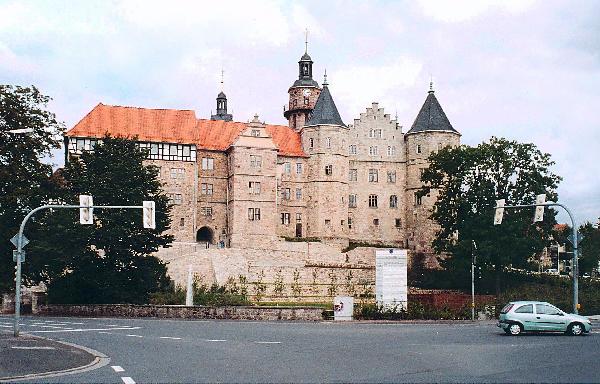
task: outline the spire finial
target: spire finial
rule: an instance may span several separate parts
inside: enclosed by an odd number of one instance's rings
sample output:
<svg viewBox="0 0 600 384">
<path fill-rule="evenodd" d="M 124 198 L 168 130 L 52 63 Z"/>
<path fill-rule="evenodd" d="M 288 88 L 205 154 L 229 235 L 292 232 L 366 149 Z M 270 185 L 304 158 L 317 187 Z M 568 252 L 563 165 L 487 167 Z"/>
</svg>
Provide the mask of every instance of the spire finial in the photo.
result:
<svg viewBox="0 0 600 384">
<path fill-rule="evenodd" d="M 431 75 L 430 74 L 429 93 L 434 93 L 433 84 L 433 79 Z"/>
<path fill-rule="evenodd" d="M 224 71 L 222 67 L 221 72 L 221 92 L 225 91 L 224 90 Z"/>
<path fill-rule="evenodd" d="M 327 72 L 325 67 L 324 76 L 323 86 L 327 86 L 328 85 L 327 76 Z"/>
<path fill-rule="evenodd" d="M 308 30 L 306 27 L 305 32 L 305 53 L 307 53 L 308 39 Z"/>
</svg>

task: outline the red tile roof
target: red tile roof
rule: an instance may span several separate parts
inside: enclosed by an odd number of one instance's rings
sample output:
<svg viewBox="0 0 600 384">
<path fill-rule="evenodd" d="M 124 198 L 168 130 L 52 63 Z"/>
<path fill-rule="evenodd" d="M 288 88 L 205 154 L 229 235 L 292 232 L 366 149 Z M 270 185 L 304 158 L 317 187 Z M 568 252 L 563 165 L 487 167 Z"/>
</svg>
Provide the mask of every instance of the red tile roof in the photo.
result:
<svg viewBox="0 0 600 384">
<path fill-rule="evenodd" d="M 247 126 L 246 123 L 215 120 L 196 119 L 194 111 L 188 110 L 154 109 L 105 105 L 100 103 L 79 122 L 64 135 L 71 137 L 93 137 L 100 138 L 106 135 L 125 137 L 136 137 L 141 141 L 195 144 L 199 149 L 217 150 L 222 151 L 226 150 Z M 287 126 L 273 125 L 267 125 L 266 128 L 282 156 L 306 156 L 302 149 L 300 135 Z"/>
</svg>

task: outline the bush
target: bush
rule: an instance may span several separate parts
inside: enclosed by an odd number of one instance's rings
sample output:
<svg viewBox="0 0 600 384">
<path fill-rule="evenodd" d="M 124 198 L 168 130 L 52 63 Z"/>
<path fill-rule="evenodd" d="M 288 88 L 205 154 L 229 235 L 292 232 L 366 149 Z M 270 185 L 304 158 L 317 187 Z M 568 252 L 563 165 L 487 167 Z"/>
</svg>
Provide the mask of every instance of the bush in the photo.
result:
<svg viewBox="0 0 600 384">
<path fill-rule="evenodd" d="M 471 313 L 469 308 L 465 307 L 455 310 L 448 307 L 438 308 L 416 302 L 410 304 L 407 309 L 400 307 L 386 308 L 376 304 L 371 303 L 357 306 L 354 312 L 354 318 L 364 320 L 455 320 L 470 319 Z"/>
<path fill-rule="evenodd" d="M 203 284 L 198 280 L 193 282 L 194 298 L 194 305 L 217 306 L 234 306 L 249 305 L 246 295 L 240 294 L 238 286 L 220 286 L 215 283 L 210 286 Z M 185 305 L 186 291 L 182 286 L 171 286 L 169 290 L 152 294 L 150 298 L 150 303 L 157 305 Z"/>
</svg>

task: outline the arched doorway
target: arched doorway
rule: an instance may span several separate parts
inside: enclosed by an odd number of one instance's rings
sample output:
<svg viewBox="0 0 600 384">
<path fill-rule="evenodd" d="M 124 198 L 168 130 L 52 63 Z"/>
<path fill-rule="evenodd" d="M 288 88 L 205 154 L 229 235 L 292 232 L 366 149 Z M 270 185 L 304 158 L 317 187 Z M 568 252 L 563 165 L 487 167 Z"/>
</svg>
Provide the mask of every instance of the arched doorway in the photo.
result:
<svg viewBox="0 0 600 384">
<path fill-rule="evenodd" d="M 205 226 L 200 228 L 197 232 L 196 239 L 197 242 L 203 242 L 211 244 L 213 243 L 213 236 L 214 238 L 213 230 L 209 227 Z"/>
</svg>

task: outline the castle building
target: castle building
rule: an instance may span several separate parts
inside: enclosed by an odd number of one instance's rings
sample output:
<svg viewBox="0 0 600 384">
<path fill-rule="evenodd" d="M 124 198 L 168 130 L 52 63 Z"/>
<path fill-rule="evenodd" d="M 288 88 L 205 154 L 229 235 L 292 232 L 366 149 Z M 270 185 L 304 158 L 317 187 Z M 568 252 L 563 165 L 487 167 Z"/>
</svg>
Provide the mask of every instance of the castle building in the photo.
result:
<svg viewBox="0 0 600 384">
<path fill-rule="evenodd" d="M 67 159 L 93 147 L 94 143 L 105 135 L 137 137 L 141 148 L 147 149 L 147 164 L 158 168 L 160 178 L 173 205 L 171 231 L 177 242 L 196 242 L 241 248 L 249 244 L 268 246 L 284 237 L 318 238 L 325 242 L 346 245 L 350 242 L 375 243 L 405 248 L 418 252 L 429 253 L 436 226 L 429 217 L 436 197 L 435 191 L 420 198 L 416 193 L 422 185 L 420 177 L 431 153 L 444 147 L 460 145 L 460 134 L 452 127 L 431 88 L 408 133 L 375 102 L 349 124 L 344 123 L 337 108 L 326 77 L 321 87 L 314 79 L 311 58 L 306 51 L 298 63 L 298 78 L 288 90 L 289 100 L 284 110 L 287 126 L 266 124 L 256 116 L 248 122 L 236 122 L 227 111 L 227 98 L 223 90 L 218 94 L 216 113 L 208 119 L 197 118 L 192 110 L 150 109 L 99 104 L 65 134 Z"/>
</svg>

